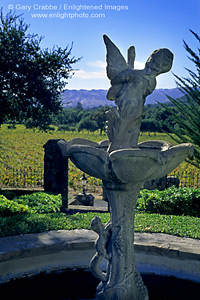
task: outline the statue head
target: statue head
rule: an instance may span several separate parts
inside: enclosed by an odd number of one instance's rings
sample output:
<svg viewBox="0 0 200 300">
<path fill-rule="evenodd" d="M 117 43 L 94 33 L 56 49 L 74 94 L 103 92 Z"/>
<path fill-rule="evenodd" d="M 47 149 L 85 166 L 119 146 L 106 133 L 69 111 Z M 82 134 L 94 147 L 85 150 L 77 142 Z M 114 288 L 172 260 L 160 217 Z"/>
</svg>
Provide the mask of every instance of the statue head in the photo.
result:
<svg viewBox="0 0 200 300">
<path fill-rule="evenodd" d="M 103 227 L 101 220 L 98 216 L 96 216 L 92 219 L 91 224 L 91 229 L 96 232 L 99 233 L 100 233 L 100 232 Z"/>
<path fill-rule="evenodd" d="M 162 73 L 166 73 L 167 72 L 171 69 L 173 61 L 173 53 L 169 50 L 165 48 L 161 48 L 161 49 L 156 50 L 151 54 L 147 60 L 145 65 L 145 69 L 148 69 L 152 74 L 156 76 Z"/>
</svg>

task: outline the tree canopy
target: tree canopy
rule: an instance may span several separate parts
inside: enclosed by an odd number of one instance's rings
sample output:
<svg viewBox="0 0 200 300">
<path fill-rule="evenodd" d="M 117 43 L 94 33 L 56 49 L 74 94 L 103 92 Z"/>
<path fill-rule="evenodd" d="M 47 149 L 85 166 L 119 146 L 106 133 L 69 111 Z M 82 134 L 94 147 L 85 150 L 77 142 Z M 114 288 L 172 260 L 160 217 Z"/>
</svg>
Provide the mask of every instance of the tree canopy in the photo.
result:
<svg viewBox="0 0 200 300">
<path fill-rule="evenodd" d="M 184 40 L 184 47 L 188 54 L 189 54 L 188 58 L 193 62 L 195 71 L 189 70 L 191 69 L 186 69 L 189 76 L 186 78 L 175 75 L 177 85 L 181 91 L 185 94 L 182 98 L 178 99 L 174 99 L 168 96 L 169 99 L 176 109 L 176 112 L 173 112 L 170 107 L 166 107 L 172 114 L 173 120 L 180 126 L 176 127 L 177 126 L 172 127 L 168 126 L 171 132 L 175 133 L 175 140 L 179 143 L 184 142 L 188 142 L 194 144 L 195 148 L 193 164 L 200 168 L 200 48 L 197 47 L 198 52 L 196 53 L 190 48 L 188 44 Z M 190 31 L 200 44 L 200 36 L 191 30 Z"/>
<path fill-rule="evenodd" d="M 40 44 L 43 39 L 36 34 L 32 34 L 28 32 L 29 27 L 21 16 L 17 16 L 11 12 L 4 16 L 1 10 L 0 19 L 0 124 L 6 121 L 18 122 L 23 123 L 28 122 L 29 126 L 36 127 L 43 130 L 47 130 L 51 122 L 51 113 L 57 114 L 63 105 L 61 105 L 60 94 L 66 85 L 66 81 L 72 74 L 72 65 L 79 60 L 71 56 L 72 47 L 67 46 L 64 50 L 59 47 L 54 47 L 51 49 L 41 49 Z"/>
</svg>

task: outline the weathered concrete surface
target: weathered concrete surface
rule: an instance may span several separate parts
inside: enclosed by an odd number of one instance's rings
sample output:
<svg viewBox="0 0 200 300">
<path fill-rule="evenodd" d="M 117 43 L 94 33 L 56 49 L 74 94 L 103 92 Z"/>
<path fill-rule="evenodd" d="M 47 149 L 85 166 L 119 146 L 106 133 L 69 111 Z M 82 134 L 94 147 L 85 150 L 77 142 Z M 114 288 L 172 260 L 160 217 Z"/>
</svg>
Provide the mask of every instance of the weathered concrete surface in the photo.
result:
<svg viewBox="0 0 200 300">
<path fill-rule="evenodd" d="M 91 257 L 94 253 L 94 244 L 97 237 L 96 233 L 90 230 L 74 230 L 70 231 L 63 230 L 34 234 L 26 234 L 24 235 L 0 238 L 0 284 L 12 278 L 36 274 L 42 271 L 49 272 L 53 270 L 72 268 L 88 268 Z M 195 240 L 187 238 L 183 238 L 157 233 L 135 233 L 135 247 L 137 268 L 140 272 L 173 275 L 182 278 L 194 280 L 200 283 L 200 240 Z M 105 270 L 106 264 L 105 259 L 101 264 L 101 268 Z"/>
<path fill-rule="evenodd" d="M 167 255 L 174 258 L 191 259 L 200 259 L 200 240 L 197 240 L 189 238 L 183 238 L 175 236 L 159 233 L 135 233 L 135 249 L 138 251 L 152 252 L 156 254 L 163 255 Z"/>
<path fill-rule="evenodd" d="M 94 243 L 97 236 L 93 231 L 87 230 L 59 230 L 57 231 L 52 231 L 36 234 L 27 234 L 23 235 L 6 237 L 0 238 L 0 262 L 20 257 L 24 258 L 25 257 L 45 254 L 48 252 L 55 252 L 63 250 L 74 249 L 90 248 Z"/>
</svg>

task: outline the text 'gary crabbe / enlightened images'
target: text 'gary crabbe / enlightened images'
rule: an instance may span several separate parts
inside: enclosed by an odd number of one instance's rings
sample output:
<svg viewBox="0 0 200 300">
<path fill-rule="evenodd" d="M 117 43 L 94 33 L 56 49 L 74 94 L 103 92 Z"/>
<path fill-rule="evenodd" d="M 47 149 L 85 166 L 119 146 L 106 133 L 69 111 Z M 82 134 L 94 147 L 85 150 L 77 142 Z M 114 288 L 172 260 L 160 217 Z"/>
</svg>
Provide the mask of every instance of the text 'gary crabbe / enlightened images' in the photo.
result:
<svg viewBox="0 0 200 300">
<path fill-rule="evenodd" d="M 109 12 L 114 12 L 118 13 L 120 12 L 124 12 L 128 10 L 128 5 L 115 5 L 101 4 L 97 5 L 75 4 L 61 4 L 57 5 L 53 4 L 40 4 L 36 3 L 32 5 L 24 5 L 19 3 L 14 5 L 12 4 L 8 4 L 8 9 L 10 10 L 23 11 L 30 12 L 32 18 L 58 18 L 63 19 L 67 18 L 71 19 L 76 18 L 105 18 Z"/>
<path fill-rule="evenodd" d="M 129 10 L 128 5 L 115 5 L 103 4 L 95 5 L 77 4 L 71 3 L 73 4 L 57 4 L 59 5 L 51 4 L 41 4 L 37 3 L 30 5 L 26 5 L 18 3 L 14 5 L 12 4 L 8 4 L 8 9 L 13 10 L 26 12 L 30 12 L 32 18 L 42 18 L 46 19 L 50 18 L 65 19 L 87 19 L 91 18 L 96 19 L 106 18 L 110 12 L 118 13 L 124 13 Z"/>
</svg>

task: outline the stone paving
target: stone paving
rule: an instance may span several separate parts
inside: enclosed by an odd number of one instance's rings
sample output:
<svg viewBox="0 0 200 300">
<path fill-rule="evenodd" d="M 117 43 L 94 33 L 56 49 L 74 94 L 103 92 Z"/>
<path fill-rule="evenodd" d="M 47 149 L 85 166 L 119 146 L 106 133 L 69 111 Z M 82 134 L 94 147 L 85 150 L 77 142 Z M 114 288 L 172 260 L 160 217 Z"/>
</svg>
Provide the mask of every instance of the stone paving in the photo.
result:
<svg viewBox="0 0 200 300">
<path fill-rule="evenodd" d="M 26 257 L 40 253 L 41 254 L 47 252 L 54 252 L 59 250 L 76 249 L 87 249 L 92 247 L 97 237 L 96 233 L 90 230 L 83 229 L 79 230 L 71 230 L 73 231 L 64 230 L 52 231 L 36 234 L 29 234 L 0 238 L 0 262 L 12 259 L 18 257 Z M 138 251 L 152 252 L 157 253 L 160 255 L 165 255 L 187 259 L 195 259 L 200 260 L 200 240 L 196 240 L 189 238 L 182 238 L 160 233 L 135 233 L 135 250 Z"/>
</svg>

